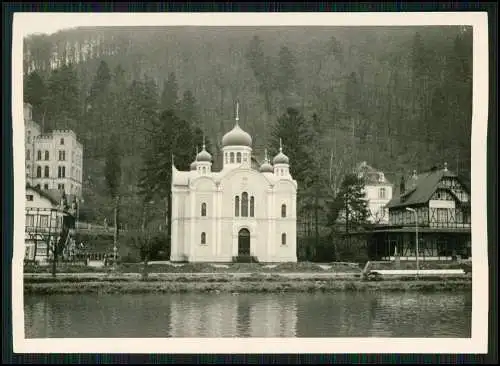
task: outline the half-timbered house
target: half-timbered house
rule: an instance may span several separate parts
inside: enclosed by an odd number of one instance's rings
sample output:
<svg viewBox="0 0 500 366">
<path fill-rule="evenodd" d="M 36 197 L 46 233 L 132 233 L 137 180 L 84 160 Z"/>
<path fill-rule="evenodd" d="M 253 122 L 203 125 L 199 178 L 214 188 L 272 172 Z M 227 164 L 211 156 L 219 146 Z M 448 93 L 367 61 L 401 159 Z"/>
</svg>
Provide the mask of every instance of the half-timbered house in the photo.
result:
<svg viewBox="0 0 500 366">
<path fill-rule="evenodd" d="M 389 225 L 374 230 L 369 241 L 369 256 L 373 259 L 391 260 L 397 257 L 408 260 L 416 260 L 416 248 L 418 247 L 418 255 L 420 260 L 448 260 L 471 257 L 471 220 L 470 189 L 469 185 L 448 169 L 445 162 L 443 169 L 434 168 L 418 175 L 415 170 L 412 176 L 407 179 L 402 178 L 400 183 L 399 190 L 387 205 L 389 212 Z M 415 244 L 418 237 L 418 246 Z"/>
</svg>

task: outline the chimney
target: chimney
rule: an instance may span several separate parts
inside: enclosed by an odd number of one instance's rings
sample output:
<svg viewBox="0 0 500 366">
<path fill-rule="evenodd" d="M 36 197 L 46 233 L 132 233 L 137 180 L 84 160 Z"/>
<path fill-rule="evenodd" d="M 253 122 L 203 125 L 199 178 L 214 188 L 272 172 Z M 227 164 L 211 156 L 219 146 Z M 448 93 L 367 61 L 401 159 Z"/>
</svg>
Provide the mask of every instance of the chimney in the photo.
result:
<svg viewBox="0 0 500 366">
<path fill-rule="evenodd" d="M 418 178 L 417 171 L 418 170 L 413 170 L 413 173 L 411 179 L 412 177 L 412 189 L 414 189 L 416 187 Z"/>
<path fill-rule="evenodd" d="M 404 175 L 401 176 L 400 185 L 400 195 L 403 195 L 405 192 L 405 182 Z"/>
</svg>

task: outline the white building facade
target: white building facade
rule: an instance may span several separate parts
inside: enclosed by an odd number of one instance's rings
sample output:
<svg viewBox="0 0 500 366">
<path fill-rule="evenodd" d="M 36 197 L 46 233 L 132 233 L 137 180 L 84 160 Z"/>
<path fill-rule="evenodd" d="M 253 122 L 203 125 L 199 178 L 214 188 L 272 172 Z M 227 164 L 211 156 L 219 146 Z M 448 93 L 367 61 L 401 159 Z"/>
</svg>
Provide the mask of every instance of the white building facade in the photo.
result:
<svg viewBox="0 0 500 366">
<path fill-rule="evenodd" d="M 376 224 L 389 224 L 389 211 L 386 206 L 392 198 L 393 194 L 393 187 L 392 183 L 388 181 L 383 172 L 375 169 L 363 161 L 358 165 L 357 170 L 358 177 L 364 179 L 365 185 L 364 189 L 370 215 L 368 218 L 369 222 Z"/>
<path fill-rule="evenodd" d="M 297 183 L 290 174 L 288 157 L 281 151 L 273 158 L 273 165 L 266 157 L 259 169 L 252 168 L 251 162 L 252 152 L 252 137 L 238 126 L 238 115 L 234 128 L 222 138 L 223 168 L 218 172 L 212 172 L 211 156 L 204 147 L 191 165 L 191 171 L 179 171 L 172 165 L 172 208 L 171 261 L 206 262 L 231 262 L 243 257 L 251 257 L 260 262 L 296 262 L 296 201 Z"/>
<path fill-rule="evenodd" d="M 43 134 L 38 123 L 32 120 L 32 106 L 28 103 L 24 103 L 25 147 L 26 178 L 28 183 L 34 186 L 47 191 L 52 190 L 64 191 L 68 195 L 74 195 L 81 198 L 82 192 L 83 146 L 77 139 L 76 134 L 70 130 L 54 130 L 47 134 Z"/>
</svg>

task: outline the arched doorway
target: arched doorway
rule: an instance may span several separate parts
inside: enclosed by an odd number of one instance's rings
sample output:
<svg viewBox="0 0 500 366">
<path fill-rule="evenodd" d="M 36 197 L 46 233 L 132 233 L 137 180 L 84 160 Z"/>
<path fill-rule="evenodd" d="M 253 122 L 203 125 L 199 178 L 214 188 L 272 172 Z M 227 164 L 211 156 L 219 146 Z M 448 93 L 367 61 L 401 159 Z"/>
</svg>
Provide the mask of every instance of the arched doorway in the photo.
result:
<svg viewBox="0 0 500 366">
<path fill-rule="evenodd" d="M 239 256 L 243 256 L 250 255 L 250 233 L 248 229 L 244 228 L 239 231 L 238 236 L 238 254 Z"/>
</svg>

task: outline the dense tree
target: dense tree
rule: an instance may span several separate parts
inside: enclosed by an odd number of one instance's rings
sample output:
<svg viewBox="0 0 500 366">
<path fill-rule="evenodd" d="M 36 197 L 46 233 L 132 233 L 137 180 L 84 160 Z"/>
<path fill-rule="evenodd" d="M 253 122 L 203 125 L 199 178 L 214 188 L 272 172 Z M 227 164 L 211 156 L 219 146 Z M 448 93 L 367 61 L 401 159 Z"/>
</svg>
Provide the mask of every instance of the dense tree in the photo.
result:
<svg viewBox="0 0 500 366">
<path fill-rule="evenodd" d="M 47 130 L 54 129 L 60 129 L 69 128 L 74 130 L 78 130 L 77 122 L 80 120 L 81 110 L 79 102 L 80 98 L 79 81 L 72 64 L 64 65 L 60 68 L 54 70 L 50 75 L 48 83 L 47 103 L 46 126 Z"/>
<path fill-rule="evenodd" d="M 174 110 L 178 102 L 178 87 L 175 74 L 174 72 L 169 73 L 168 79 L 164 81 L 161 98 L 160 103 L 160 108 L 163 110 Z"/>
<path fill-rule="evenodd" d="M 167 232 L 171 233 L 170 211 L 171 213 L 171 195 L 172 163 L 178 170 L 188 170 L 191 162 L 194 160 L 193 153 L 193 134 L 191 126 L 185 121 L 181 119 L 171 110 L 167 110 L 162 112 L 158 121 L 153 127 L 149 135 L 149 146 L 145 150 L 143 167 L 139 184 L 140 191 L 145 201 L 149 201 L 152 197 L 158 197 L 166 202 L 165 218 L 167 227 Z"/>
<path fill-rule="evenodd" d="M 186 90 L 182 95 L 182 99 L 178 102 L 177 109 L 177 113 L 180 118 L 188 122 L 193 125 L 200 126 L 201 121 L 198 110 L 197 102 L 193 94 L 190 90 Z"/>
<path fill-rule="evenodd" d="M 105 177 L 109 194 L 113 201 L 114 205 L 114 247 L 117 247 L 120 223 L 119 218 L 120 199 L 121 193 L 120 189 L 121 187 L 122 174 L 120 152 L 116 139 L 112 138 L 109 142 L 107 149 L 105 167 Z"/>
<path fill-rule="evenodd" d="M 45 117 L 47 106 L 47 88 L 43 79 L 37 71 L 34 71 L 27 75 L 24 81 L 24 101 L 30 103 L 33 108 L 33 120 L 40 122 L 42 126 L 44 125 Z"/>
<path fill-rule="evenodd" d="M 364 190 L 364 183 L 363 179 L 354 174 L 347 174 L 343 180 L 339 191 L 335 198 L 329 201 L 327 206 L 328 210 L 327 215 L 328 224 L 333 232 L 336 230 L 336 225 L 340 215 L 345 222 L 345 231 L 348 232 L 352 229 L 366 223 L 369 216 L 368 208 Z"/>
<path fill-rule="evenodd" d="M 280 138 L 283 148 L 283 152 L 290 158 L 290 170 L 292 175 L 297 181 L 301 190 L 307 190 L 317 178 L 317 167 L 314 161 L 312 151 L 314 147 L 316 135 L 311 125 L 297 109 L 292 108 L 288 108 L 286 112 L 278 118 L 276 123 L 273 128 L 268 149 L 272 156 L 277 155 L 280 144 Z"/>
</svg>

